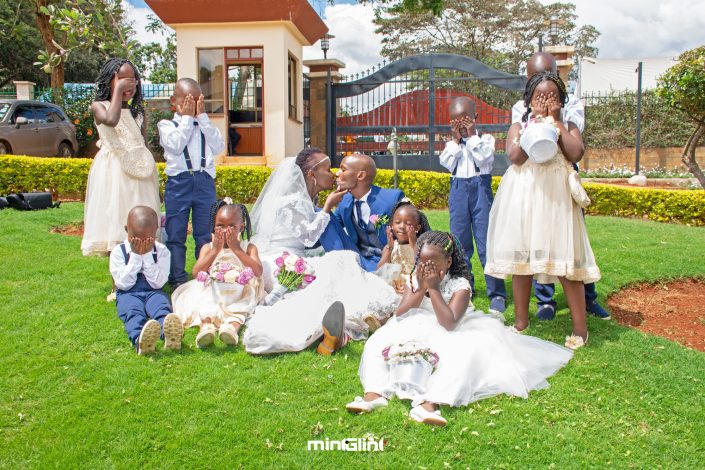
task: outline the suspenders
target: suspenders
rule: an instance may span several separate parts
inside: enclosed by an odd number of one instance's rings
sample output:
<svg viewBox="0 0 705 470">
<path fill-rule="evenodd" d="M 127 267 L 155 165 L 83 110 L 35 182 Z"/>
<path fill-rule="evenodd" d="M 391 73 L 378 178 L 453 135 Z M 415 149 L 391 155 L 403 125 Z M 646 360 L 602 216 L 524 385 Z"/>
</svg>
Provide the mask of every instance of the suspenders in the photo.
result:
<svg viewBox="0 0 705 470">
<path fill-rule="evenodd" d="M 201 163 L 200 167 L 199 172 L 203 172 L 205 168 L 206 164 L 206 145 L 205 136 L 202 131 L 199 130 L 201 138 Z M 193 174 L 193 169 L 191 160 L 190 155 L 188 149 L 188 142 L 184 149 L 184 155 L 187 167 L 189 173 Z M 176 120 L 172 120 L 172 122 L 178 129 L 179 124 Z"/>
<path fill-rule="evenodd" d="M 480 176 L 480 171 L 479 167 L 475 161 L 470 155 L 470 159 L 471 157 L 476 172 L 476 176 Z M 456 164 L 452 172 L 452 176 L 455 177 L 457 170 L 457 161 Z M 465 144 L 461 139 L 460 143 L 461 147 L 465 146 Z M 481 137 L 483 135 L 482 134 L 478 132 L 477 136 Z"/>
<path fill-rule="evenodd" d="M 121 249 L 124 257 L 125 264 L 127 265 L 129 261 L 129 256 L 126 250 L 125 245 L 123 242 L 120 246 Z M 152 255 L 155 263 L 157 262 L 157 253 L 156 244 L 153 249 L 153 251 Z"/>
</svg>

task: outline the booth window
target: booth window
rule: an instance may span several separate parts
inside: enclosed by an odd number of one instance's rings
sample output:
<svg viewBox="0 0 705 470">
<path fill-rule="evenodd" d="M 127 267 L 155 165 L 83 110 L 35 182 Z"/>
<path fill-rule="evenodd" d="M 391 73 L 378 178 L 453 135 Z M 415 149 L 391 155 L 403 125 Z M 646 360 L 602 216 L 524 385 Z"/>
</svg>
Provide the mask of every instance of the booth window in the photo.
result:
<svg viewBox="0 0 705 470">
<path fill-rule="evenodd" d="M 198 49 L 199 84 L 201 86 L 205 102 L 205 111 L 210 114 L 220 114 L 224 113 L 224 56 L 222 47 L 217 49 Z"/>
<path fill-rule="evenodd" d="M 289 117 L 296 120 L 298 119 L 297 113 L 298 105 L 297 107 L 298 89 L 298 69 L 296 60 L 292 55 L 288 55 L 288 100 L 289 108 L 288 113 Z"/>
</svg>

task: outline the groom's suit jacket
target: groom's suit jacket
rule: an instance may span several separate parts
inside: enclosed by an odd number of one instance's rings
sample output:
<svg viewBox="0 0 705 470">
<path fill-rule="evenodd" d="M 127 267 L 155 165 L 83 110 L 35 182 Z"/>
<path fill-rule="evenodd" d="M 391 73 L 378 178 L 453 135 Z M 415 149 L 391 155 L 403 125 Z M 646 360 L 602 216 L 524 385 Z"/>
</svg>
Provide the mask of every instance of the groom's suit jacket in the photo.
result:
<svg viewBox="0 0 705 470">
<path fill-rule="evenodd" d="M 388 189 L 373 185 L 367 198 L 367 202 L 371 211 L 371 215 L 386 215 L 390 220 L 392 215 L 391 212 L 395 204 L 404 197 L 404 193 L 400 190 L 396 189 Z M 354 198 L 349 192 L 343 198 L 335 212 L 335 216 L 344 228 L 351 241 L 355 246 L 359 246 L 359 241 L 358 234 L 355 228 L 355 221 L 353 217 L 354 205 Z M 366 258 L 361 257 L 362 266 L 368 271 L 374 271 L 379 260 L 379 257 Z M 383 248 L 387 243 L 386 231 L 384 227 L 380 227 L 376 232 Z"/>
</svg>

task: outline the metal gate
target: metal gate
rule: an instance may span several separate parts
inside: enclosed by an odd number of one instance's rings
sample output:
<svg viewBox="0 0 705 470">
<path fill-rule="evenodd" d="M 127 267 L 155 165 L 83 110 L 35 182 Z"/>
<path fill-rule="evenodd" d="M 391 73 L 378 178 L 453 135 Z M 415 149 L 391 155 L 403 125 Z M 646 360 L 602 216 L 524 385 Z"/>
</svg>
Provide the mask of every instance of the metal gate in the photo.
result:
<svg viewBox="0 0 705 470">
<path fill-rule="evenodd" d="M 440 166 L 438 157 L 450 135 L 448 108 L 450 100 L 457 96 L 468 96 L 476 102 L 479 131 L 492 133 L 496 139 L 496 153 L 494 173 L 502 174 L 508 165 L 504 149 L 506 133 L 511 123 L 511 106 L 522 96 L 526 81 L 525 77 L 498 71 L 475 59 L 455 54 L 433 54 L 408 57 L 372 70 L 367 74 L 346 77 L 346 81 L 328 84 L 327 103 L 327 151 L 337 166 L 344 156 L 357 152 L 372 155 L 379 168 L 392 168 L 392 157 L 387 148 L 392 131 L 396 128 L 398 145 L 398 169 L 446 171 Z"/>
</svg>

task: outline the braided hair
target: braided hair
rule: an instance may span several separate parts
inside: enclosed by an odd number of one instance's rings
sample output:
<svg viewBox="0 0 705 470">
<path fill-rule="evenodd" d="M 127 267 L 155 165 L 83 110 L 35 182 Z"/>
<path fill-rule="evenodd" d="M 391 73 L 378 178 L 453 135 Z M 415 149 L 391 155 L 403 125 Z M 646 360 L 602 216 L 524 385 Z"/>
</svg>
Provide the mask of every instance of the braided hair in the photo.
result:
<svg viewBox="0 0 705 470">
<path fill-rule="evenodd" d="M 427 217 L 424 212 L 415 207 L 411 201 L 407 199 L 402 199 L 396 203 L 391 212 L 392 220 L 397 210 L 403 207 L 409 207 L 413 209 L 417 214 L 418 223 L 420 227 L 417 235 L 421 235 L 431 230 L 431 228 Z"/>
<path fill-rule="evenodd" d="M 130 101 L 129 108 L 133 117 L 144 116 L 143 97 L 139 73 L 136 67 L 128 59 L 111 58 L 102 67 L 96 80 L 97 89 L 96 92 L 96 101 L 110 101 L 112 97 L 112 85 L 115 75 L 124 64 L 128 64 L 132 67 L 137 83 L 135 94 Z"/>
<path fill-rule="evenodd" d="M 215 232 L 215 220 L 218 213 L 223 207 L 238 207 L 244 226 L 244 231 L 245 239 L 250 240 L 252 231 L 249 213 L 245 205 L 243 204 L 229 202 L 229 200 L 223 199 L 218 199 L 211 205 L 209 222 L 211 234 Z"/>
<path fill-rule="evenodd" d="M 542 72 L 538 72 L 531 76 L 526 85 L 524 93 L 524 104 L 526 111 L 522 117 L 522 122 L 526 122 L 532 110 L 530 106 L 531 100 L 537 86 L 544 81 L 552 81 L 557 87 L 559 94 L 559 99 L 562 108 L 567 103 L 568 99 L 568 95 L 566 87 L 561 78 L 557 74 L 547 71 Z"/>
<path fill-rule="evenodd" d="M 417 248 L 412 275 L 418 265 L 421 251 L 424 245 L 433 245 L 441 248 L 447 257 L 451 257 L 451 264 L 447 272 L 453 277 L 462 277 L 470 281 L 469 271 L 461 245 L 455 236 L 449 233 L 438 231 L 428 231 L 421 235 L 417 241 Z"/>
</svg>

